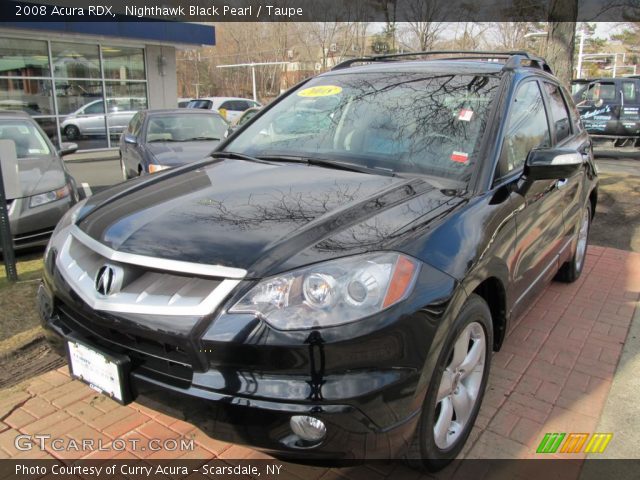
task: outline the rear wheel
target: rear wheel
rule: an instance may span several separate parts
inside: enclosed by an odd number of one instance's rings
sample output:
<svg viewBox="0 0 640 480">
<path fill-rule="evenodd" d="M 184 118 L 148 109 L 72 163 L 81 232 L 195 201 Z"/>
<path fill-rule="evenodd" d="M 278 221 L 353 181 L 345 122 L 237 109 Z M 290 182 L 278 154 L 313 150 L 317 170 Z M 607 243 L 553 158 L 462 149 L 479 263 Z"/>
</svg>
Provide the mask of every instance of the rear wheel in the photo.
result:
<svg viewBox="0 0 640 480">
<path fill-rule="evenodd" d="M 76 140 L 80 138 L 80 132 L 77 126 L 73 125 L 69 125 L 65 127 L 64 132 L 65 135 L 68 140 Z"/>
<path fill-rule="evenodd" d="M 491 314 L 485 301 L 477 295 L 472 294 L 463 307 L 455 322 L 449 339 L 440 356 L 426 396 L 420 421 L 407 456 L 410 464 L 415 467 L 436 471 L 443 468 L 460 453 L 470 433 L 478 413 L 485 391 L 490 365 L 491 346 L 493 342 L 493 336 Z"/>
<path fill-rule="evenodd" d="M 563 282 L 570 283 L 576 281 L 580 276 L 583 270 L 586 256 L 591 219 L 591 205 L 588 203 L 582 211 L 580 224 L 576 241 L 576 247 L 571 260 L 562 265 L 557 274 L 556 279 Z"/>
</svg>

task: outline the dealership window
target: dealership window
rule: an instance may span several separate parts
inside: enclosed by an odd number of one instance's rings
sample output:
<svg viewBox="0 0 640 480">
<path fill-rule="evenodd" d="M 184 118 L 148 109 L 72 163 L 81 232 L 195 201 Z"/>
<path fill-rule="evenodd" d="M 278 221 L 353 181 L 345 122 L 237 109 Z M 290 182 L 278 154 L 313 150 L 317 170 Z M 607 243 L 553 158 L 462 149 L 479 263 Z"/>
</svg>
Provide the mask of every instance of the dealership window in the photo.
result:
<svg viewBox="0 0 640 480">
<path fill-rule="evenodd" d="M 96 44 L 10 38 L 0 38 L 0 110 L 20 110 L 29 113 L 39 124 L 56 145 L 66 141 L 76 142 L 82 150 L 116 146 L 117 138 L 137 111 L 148 107 L 144 48 Z"/>
</svg>

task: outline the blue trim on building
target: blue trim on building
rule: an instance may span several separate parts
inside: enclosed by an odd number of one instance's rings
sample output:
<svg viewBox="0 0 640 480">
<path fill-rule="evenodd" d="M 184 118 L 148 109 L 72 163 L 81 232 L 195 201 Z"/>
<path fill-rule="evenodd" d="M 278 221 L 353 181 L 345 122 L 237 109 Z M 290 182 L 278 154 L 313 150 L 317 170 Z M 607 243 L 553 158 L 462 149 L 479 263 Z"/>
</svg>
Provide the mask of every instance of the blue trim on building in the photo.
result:
<svg viewBox="0 0 640 480">
<path fill-rule="evenodd" d="M 36 30 L 40 31 L 89 35 L 94 35 L 150 41 L 154 41 L 195 45 L 215 45 L 215 27 L 211 26 L 189 23 L 158 21 L 145 20 L 138 22 L 45 22 L 0 22 L 1 27 Z"/>
</svg>

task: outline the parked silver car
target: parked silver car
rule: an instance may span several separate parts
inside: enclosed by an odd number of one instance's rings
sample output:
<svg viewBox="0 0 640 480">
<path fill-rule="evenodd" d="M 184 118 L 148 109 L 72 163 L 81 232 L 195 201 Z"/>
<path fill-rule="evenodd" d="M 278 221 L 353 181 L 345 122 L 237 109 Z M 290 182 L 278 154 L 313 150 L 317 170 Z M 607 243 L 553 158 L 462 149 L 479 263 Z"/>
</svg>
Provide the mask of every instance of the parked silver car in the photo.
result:
<svg viewBox="0 0 640 480">
<path fill-rule="evenodd" d="M 105 107 L 103 98 L 89 102 L 64 119 L 61 125 L 62 132 L 68 140 L 76 140 L 84 136 L 105 136 Z M 118 135 L 123 132 L 137 111 L 146 108 L 146 99 L 142 97 L 123 97 L 121 98 L 111 98 L 107 100 L 107 115 L 109 127 L 109 131 L 111 135 Z"/>
<path fill-rule="evenodd" d="M 8 140 L 12 151 L 14 147 L 18 173 L 18 185 L 12 185 L 7 191 L 7 204 L 9 212 L 10 226 L 14 241 L 14 245 L 16 249 L 45 245 L 59 220 L 79 198 L 75 180 L 66 169 L 61 157 L 76 151 L 78 147 L 73 143 L 62 144 L 62 150 L 56 149 L 36 122 L 23 112 L 8 112 L 0 112 L 0 140 Z M 3 172 L 6 186 L 11 172 Z M 3 166 L 7 165 L 7 159 L 3 159 Z"/>
<path fill-rule="evenodd" d="M 236 97 L 201 97 L 203 98 L 193 99 L 188 103 L 186 108 L 202 109 L 211 110 L 219 112 L 226 121 L 231 123 L 239 117 L 246 110 L 253 107 L 261 107 L 261 104 L 253 100 Z"/>
</svg>

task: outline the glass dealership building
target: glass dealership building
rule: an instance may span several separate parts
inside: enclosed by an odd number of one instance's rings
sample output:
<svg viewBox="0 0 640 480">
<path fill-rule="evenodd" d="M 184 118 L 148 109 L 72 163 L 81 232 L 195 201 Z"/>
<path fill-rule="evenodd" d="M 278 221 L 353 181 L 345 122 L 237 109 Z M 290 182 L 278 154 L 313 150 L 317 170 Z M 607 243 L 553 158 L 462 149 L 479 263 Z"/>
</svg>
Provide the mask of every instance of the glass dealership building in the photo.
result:
<svg viewBox="0 0 640 480">
<path fill-rule="evenodd" d="M 215 45 L 214 29 L 210 26 L 172 22 L 115 23 L 59 24 L 36 23 L 29 25 L 0 23 L 0 110 L 21 110 L 30 114 L 40 125 L 56 146 L 68 141 L 77 142 L 81 150 L 112 148 L 117 146 L 118 137 L 137 110 L 149 108 L 177 108 L 177 82 L 175 60 L 175 48 L 194 48 L 198 45 Z"/>
</svg>

